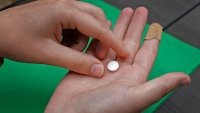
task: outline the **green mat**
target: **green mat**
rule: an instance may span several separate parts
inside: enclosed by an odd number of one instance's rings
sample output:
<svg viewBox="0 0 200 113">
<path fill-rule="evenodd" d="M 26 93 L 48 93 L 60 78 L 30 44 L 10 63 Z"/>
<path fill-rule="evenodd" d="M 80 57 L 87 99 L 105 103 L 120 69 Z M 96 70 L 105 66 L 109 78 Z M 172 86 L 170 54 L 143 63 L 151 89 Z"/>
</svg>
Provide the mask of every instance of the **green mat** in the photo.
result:
<svg viewBox="0 0 200 113">
<path fill-rule="evenodd" d="M 21 63 L 14 62 L 6 59 L 4 64 L 0 70 L 0 113 L 43 113 L 44 109 L 54 90 L 59 82 L 64 76 L 67 70 L 57 67 L 45 65 L 41 65 Z M 200 50 L 193 47 L 178 40 L 174 37 L 166 33 L 163 33 L 163 37 L 160 46 L 157 58 L 155 64 L 151 73 L 149 79 L 152 79 L 161 75 L 165 73 L 177 71 L 184 72 L 190 74 L 199 66 L 200 62 Z M 118 16 L 120 12 L 120 10 L 114 7 L 107 4 L 100 0 L 83 0 L 89 2 L 98 6 L 102 8 L 106 12 L 107 18 L 111 20 L 114 25 Z M 155 111 L 159 106 L 169 95 L 161 100 L 144 111 L 143 113 L 151 113 Z M 147 24 L 144 34 L 146 33 L 148 26 Z"/>
</svg>

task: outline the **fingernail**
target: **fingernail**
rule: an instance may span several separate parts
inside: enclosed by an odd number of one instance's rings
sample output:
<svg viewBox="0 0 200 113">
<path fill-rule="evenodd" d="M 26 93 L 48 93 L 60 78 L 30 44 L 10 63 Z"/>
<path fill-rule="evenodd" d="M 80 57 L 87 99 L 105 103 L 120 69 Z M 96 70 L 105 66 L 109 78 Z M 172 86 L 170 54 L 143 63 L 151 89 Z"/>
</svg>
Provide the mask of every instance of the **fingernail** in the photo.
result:
<svg viewBox="0 0 200 113">
<path fill-rule="evenodd" d="M 103 65 L 99 64 L 93 64 L 90 70 L 90 72 L 93 76 L 97 77 L 101 77 L 102 76 L 104 72 L 104 68 Z"/>
</svg>

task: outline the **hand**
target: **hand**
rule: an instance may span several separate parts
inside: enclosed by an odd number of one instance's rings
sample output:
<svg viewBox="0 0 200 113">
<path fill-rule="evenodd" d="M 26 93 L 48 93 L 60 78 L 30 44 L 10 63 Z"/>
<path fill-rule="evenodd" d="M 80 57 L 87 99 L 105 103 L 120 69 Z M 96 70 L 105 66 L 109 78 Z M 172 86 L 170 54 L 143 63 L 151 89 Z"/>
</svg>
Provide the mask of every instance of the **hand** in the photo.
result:
<svg viewBox="0 0 200 113">
<path fill-rule="evenodd" d="M 91 36 L 99 40 L 106 46 L 110 47 L 117 52 L 121 56 L 125 56 L 129 55 L 127 51 L 120 40 L 115 39 L 115 35 L 110 29 L 110 22 L 106 18 L 102 10 L 94 6 L 80 1 L 70 0 L 40 0 L 35 2 L 21 6 L 13 8 L 0 12 L 0 32 L 1 36 L 0 45 L 0 57 L 5 57 L 17 61 L 36 63 L 48 64 L 63 67 L 79 73 L 86 74 L 92 76 L 99 77 L 103 75 L 104 69 L 102 62 L 95 57 L 88 55 L 84 54 L 80 51 L 84 49 L 87 43 L 89 37 Z M 64 39 L 63 41 L 64 45 L 67 43 L 71 43 L 70 47 L 66 47 L 60 44 L 61 40 L 62 34 Z M 75 40 L 79 44 L 75 44 L 69 40 Z M 75 32 L 76 34 L 73 36 L 69 35 Z M 65 32 L 70 31 L 70 34 Z M 70 42 L 66 42 L 67 39 Z"/>
<path fill-rule="evenodd" d="M 116 33 L 125 44 L 129 52 L 129 57 L 124 59 L 116 56 L 115 52 L 109 49 L 107 56 L 105 60 L 103 60 L 104 66 L 111 60 L 117 60 L 120 64 L 120 69 L 117 71 L 112 73 L 106 70 L 102 78 L 94 78 L 81 75 L 73 72 L 66 76 L 56 89 L 46 109 L 45 113 L 137 113 L 141 112 L 146 108 L 157 101 L 169 92 L 175 88 L 181 85 L 186 85 L 190 83 L 190 78 L 186 75 L 182 73 L 169 73 L 162 76 L 153 80 L 146 82 L 150 71 L 155 60 L 159 43 L 159 40 L 156 39 L 146 40 L 141 48 L 139 48 L 140 44 L 141 37 L 147 18 L 147 11 L 144 7 L 140 7 L 134 11 L 129 8 L 124 9 L 121 14 L 114 29 L 114 33 Z M 95 54 L 92 46 L 96 45 L 95 41 L 89 50 L 88 49 L 88 54 Z"/>
</svg>

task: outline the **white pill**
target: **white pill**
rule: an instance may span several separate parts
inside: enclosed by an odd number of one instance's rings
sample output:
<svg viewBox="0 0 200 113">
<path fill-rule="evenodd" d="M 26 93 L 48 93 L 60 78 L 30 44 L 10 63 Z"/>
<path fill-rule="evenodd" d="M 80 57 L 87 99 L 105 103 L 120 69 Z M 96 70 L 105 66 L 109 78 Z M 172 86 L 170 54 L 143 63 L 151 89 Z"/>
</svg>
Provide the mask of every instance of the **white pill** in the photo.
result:
<svg viewBox="0 0 200 113">
<path fill-rule="evenodd" d="M 110 61 L 107 66 L 108 70 L 112 72 L 116 71 L 117 69 L 118 71 L 119 65 L 120 64 L 116 61 Z"/>
</svg>

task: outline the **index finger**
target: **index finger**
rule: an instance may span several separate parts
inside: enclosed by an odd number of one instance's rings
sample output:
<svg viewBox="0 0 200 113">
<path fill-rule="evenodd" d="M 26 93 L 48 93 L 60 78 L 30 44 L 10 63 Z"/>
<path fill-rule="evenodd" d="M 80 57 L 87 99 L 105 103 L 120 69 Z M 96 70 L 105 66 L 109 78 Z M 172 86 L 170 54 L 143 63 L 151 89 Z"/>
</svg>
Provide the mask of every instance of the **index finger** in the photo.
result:
<svg viewBox="0 0 200 113">
<path fill-rule="evenodd" d="M 103 23 L 96 19 L 92 16 L 84 12 L 78 11 L 71 13 L 70 17 L 72 24 L 69 24 L 73 26 L 70 27 L 72 28 L 76 28 L 80 32 L 87 36 L 90 36 L 99 40 L 104 44 L 109 47 L 113 49 L 119 56 L 124 57 L 128 56 L 128 52 L 123 43 L 123 42 L 116 38 L 115 38 L 116 36 L 111 30 L 103 25 Z M 68 23 L 67 23 L 66 24 L 69 29 L 69 25 Z"/>
</svg>

